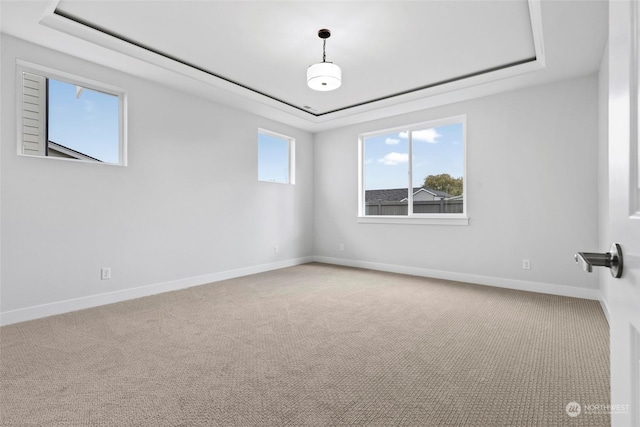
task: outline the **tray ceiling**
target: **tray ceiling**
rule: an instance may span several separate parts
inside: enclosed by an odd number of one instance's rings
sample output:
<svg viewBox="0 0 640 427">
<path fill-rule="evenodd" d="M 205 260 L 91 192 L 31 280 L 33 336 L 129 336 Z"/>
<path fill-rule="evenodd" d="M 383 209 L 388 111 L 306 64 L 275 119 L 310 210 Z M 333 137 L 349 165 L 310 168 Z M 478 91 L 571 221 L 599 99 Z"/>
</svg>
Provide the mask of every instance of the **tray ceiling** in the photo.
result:
<svg viewBox="0 0 640 427">
<path fill-rule="evenodd" d="M 96 1 L 84 2 L 63 0 L 56 6 L 55 13 L 121 40 L 227 81 L 287 105 L 315 115 L 323 115 L 535 60 L 536 56 L 528 2 L 524 0 L 487 2 L 483 1 L 290 2 L 284 1 L 189 1 L 185 2 L 151 1 Z M 330 28 L 332 35 L 327 42 L 327 60 L 337 63 L 343 70 L 343 86 L 332 92 L 316 92 L 306 86 L 306 68 L 322 59 L 322 43 L 316 34 L 319 28 Z"/>
<path fill-rule="evenodd" d="M 317 131 L 442 105 L 502 91 L 597 72 L 607 36 L 607 1 L 508 0 L 386 1 L 216 1 L 190 1 L 44 0 L 22 1 L 1 0 L 1 32 L 93 62 L 174 87 L 234 107 L 312 131 Z M 322 42 L 316 34 L 319 28 L 329 28 L 333 34 L 327 41 L 327 59 L 342 67 L 343 85 L 333 92 L 316 92 L 306 86 L 306 67 L 322 60 Z"/>
</svg>

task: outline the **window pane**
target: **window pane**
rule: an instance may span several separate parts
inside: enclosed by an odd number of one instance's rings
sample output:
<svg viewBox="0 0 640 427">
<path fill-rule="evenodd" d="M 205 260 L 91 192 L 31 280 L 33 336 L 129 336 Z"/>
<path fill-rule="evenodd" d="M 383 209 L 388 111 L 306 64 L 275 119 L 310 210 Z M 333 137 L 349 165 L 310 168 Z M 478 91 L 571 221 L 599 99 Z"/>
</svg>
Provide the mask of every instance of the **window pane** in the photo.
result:
<svg viewBox="0 0 640 427">
<path fill-rule="evenodd" d="M 118 96 L 100 92 L 52 79 L 48 79 L 48 156 L 72 158 L 112 163 L 120 162 L 119 123 L 119 101 Z"/>
<path fill-rule="evenodd" d="M 463 178 L 464 158 L 463 123 L 457 123 L 449 125 L 412 131 L 412 178 L 414 190 L 413 199 L 413 214 L 446 213 L 463 213 Z"/>
<path fill-rule="evenodd" d="M 391 133 L 367 137 L 363 140 L 363 156 L 365 215 L 407 215 L 408 179 L 408 163 L 409 159 L 407 134 L 400 132 Z"/>
<path fill-rule="evenodd" d="M 462 219 L 466 214 L 464 189 L 465 163 L 464 157 L 465 147 L 465 116 L 458 117 L 409 126 L 393 131 L 383 131 L 377 134 L 370 134 L 361 137 L 361 163 L 362 173 L 360 190 L 364 200 L 361 210 L 363 216 L 419 216 L 424 219 L 431 214 L 440 214 L 437 219 Z"/>
<path fill-rule="evenodd" d="M 264 181 L 282 183 L 289 183 L 289 141 L 288 139 L 260 132 L 258 134 L 258 181 Z"/>
</svg>

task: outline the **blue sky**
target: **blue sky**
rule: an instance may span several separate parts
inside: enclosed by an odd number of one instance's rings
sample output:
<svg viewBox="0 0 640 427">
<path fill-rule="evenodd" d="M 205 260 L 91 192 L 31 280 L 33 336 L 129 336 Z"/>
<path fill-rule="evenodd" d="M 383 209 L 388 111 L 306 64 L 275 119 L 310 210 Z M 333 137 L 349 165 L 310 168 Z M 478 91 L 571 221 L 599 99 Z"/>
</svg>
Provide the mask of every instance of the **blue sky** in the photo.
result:
<svg viewBox="0 0 640 427">
<path fill-rule="evenodd" d="M 258 180 L 263 181 L 285 183 L 289 183 L 289 140 L 260 132 L 258 134 Z"/>
<path fill-rule="evenodd" d="M 76 86 L 49 78 L 49 90 L 48 94 L 49 110 L 48 128 L 49 140 L 93 157 L 105 162 L 114 163 L 119 163 L 119 132 L 118 128 L 119 118 L 119 101 L 117 96 L 100 92 L 85 88 L 80 95 L 76 98 Z"/>
<path fill-rule="evenodd" d="M 413 148 L 412 159 L 413 166 L 412 187 L 422 186 L 425 176 L 447 173 L 453 177 L 463 177 L 463 123 L 456 123 L 449 125 L 412 131 Z M 409 159 L 408 132 L 402 131 L 364 138 L 364 169 L 365 189 L 408 188 L 408 164 Z"/>
</svg>

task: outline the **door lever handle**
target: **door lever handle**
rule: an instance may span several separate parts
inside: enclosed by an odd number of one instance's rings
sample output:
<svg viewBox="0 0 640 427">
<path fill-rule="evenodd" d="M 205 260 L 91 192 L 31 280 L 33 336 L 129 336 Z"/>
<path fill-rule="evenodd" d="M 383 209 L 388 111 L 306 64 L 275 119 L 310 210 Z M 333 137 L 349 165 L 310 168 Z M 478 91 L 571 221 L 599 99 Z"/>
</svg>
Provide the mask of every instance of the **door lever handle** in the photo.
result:
<svg viewBox="0 0 640 427">
<path fill-rule="evenodd" d="M 575 262 L 581 265 L 583 270 L 590 273 L 594 266 L 599 267 L 600 266 L 610 268 L 611 273 L 614 278 L 621 278 L 623 267 L 623 260 L 621 246 L 615 242 L 611 247 L 610 251 L 606 253 L 601 253 L 579 252 L 574 255 Z"/>
</svg>

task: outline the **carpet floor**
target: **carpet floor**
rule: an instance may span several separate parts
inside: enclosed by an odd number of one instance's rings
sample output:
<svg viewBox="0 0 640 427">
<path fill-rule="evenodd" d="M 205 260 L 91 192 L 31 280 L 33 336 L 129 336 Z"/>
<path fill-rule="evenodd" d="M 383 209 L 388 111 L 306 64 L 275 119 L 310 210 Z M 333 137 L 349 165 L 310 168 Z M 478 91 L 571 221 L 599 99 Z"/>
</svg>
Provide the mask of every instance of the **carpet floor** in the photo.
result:
<svg viewBox="0 0 640 427">
<path fill-rule="evenodd" d="M 610 426 L 610 415 L 587 409 L 610 403 L 608 326 L 598 302 L 587 300 L 313 263 L 41 319 L 0 327 L 0 426 L 552 426 Z M 569 416 L 565 408 L 571 402 L 580 403 L 582 410 L 578 416 Z"/>
</svg>

